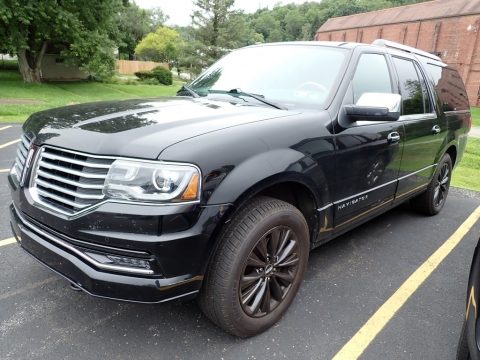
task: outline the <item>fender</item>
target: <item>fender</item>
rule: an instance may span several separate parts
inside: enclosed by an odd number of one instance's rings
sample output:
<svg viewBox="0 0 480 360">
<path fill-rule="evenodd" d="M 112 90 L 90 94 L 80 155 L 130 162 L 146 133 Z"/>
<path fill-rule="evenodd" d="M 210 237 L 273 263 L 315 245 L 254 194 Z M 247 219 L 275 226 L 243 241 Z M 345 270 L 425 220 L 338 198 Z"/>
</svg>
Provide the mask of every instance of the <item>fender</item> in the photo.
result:
<svg viewBox="0 0 480 360">
<path fill-rule="evenodd" d="M 215 190 L 208 201 L 208 205 L 230 203 L 234 204 L 240 198 L 250 189 L 257 192 L 271 185 L 282 182 L 291 181 L 300 183 L 309 188 L 315 199 L 317 206 L 327 203 L 329 197 L 328 188 L 324 173 L 314 160 L 300 152 L 289 148 L 276 149 L 261 153 L 249 158 L 234 168 Z M 325 191 L 319 191 L 323 188 Z M 312 178 L 316 180 L 315 183 Z"/>
</svg>

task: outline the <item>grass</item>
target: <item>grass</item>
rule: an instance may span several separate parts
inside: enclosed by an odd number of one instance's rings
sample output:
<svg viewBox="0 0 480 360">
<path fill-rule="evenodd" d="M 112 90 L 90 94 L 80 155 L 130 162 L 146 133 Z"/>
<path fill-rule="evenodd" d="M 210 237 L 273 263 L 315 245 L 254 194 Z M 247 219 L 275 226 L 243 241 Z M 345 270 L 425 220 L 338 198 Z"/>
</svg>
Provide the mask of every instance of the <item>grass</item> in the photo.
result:
<svg viewBox="0 0 480 360">
<path fill-rule="evenodd" d="M 471 107 L 472 119 L 472 125 L 475 126 L 480 127 L 480 107 Z"/>
<path fill-rule="evenodd" d="M 18 64 L 16 60 L 4 60 L 3 57 L 0 60 L 0 70 L 13 70 L 17 71 L 18 69 Z"/>
<path fill-rule="evenodd" d="M 107 100 L 115 100 L 144 97 L 173 96 L 180 87 L 182 83 L 176 80 L 172 86 L 156 85 L 109 83 L 102 83 L 89 81 L 75 82 L 65 82 L 34 84 L 27 84 L 23 82 L 19 73 L 15 71 L 0 71 L 0 122 L 23 122 L 30 115 L 35 112 L 51 108 L 74 104 L 96 101 Z M 20 100 L 28 103 L 16 104 L 7 104 L 12 100 Z"/>
<path fill-rule="evenodd" d="M 462 161 L 460 163 L 453 173 L 452 182 L 452 186 L 460 187 L 477 191 L 480 191 L 480 138 L 469 137 Z"/>
</svg>

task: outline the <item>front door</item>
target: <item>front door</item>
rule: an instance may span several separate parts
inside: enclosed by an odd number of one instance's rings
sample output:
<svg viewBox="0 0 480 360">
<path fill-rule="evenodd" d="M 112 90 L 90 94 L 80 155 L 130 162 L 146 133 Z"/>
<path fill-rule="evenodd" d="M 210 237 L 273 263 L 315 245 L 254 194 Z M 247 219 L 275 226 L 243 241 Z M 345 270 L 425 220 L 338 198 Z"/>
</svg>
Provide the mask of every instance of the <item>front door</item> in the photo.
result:
<svg viewBox="0 0 480 360">
<path fill-rule="evenodd" d="M 358 121 L 350 123 L 346 122 L 337 128 L 335 135 L 336 149 L 335 198 L 334 204 L 335 228 L 340 230 L 364 219 L 392 203 L 395 193 L 401 157 L 402 140 L 404 135 L 403 124 L 397 121 L 385 122 Z M 350 86 L 343 104 L 355 104 L 363 93 L 393 93 L 392 79 L 386 57 L 382 54 L 367 53 L 360 56 Z"/>
</svg>

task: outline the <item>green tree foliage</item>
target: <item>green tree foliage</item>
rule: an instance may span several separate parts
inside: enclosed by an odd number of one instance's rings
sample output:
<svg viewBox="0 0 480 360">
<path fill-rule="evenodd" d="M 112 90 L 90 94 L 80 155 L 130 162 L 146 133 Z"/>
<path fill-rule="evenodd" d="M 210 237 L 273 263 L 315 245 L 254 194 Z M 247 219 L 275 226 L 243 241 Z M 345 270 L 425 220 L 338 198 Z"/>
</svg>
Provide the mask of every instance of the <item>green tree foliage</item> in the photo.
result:
<svg viewBox="0 0 480 360">
<path fill-rule="evenodd" d="M 73 58 L 84 69 L 101 78 L 111 76 L 114 69 L 114 51 L 119 34 L 116 17 L 119 10 L 126 4 L 127 0 L 41 0 L 0 0 L 0 51 L 18 55 L 20 71 L 25 82 L 41 82 L 41 64 L 45 53 L 50 45 L 63 44 L 62 55 L 68 58 Z"/>
<path fill-rule="evenodd" d="M 265 42 L 289 41 L 298 40 L 312 40 L 316 32 L 322 24 L 332 17 L 345 16 L 353 14 L 408 4 L 424 1 L 425 0 L 322 0 L 322 2 L 308 2 L 297 5 L 291 4 L 283 6 L 276 6 L 271 10 L 265 9 L 261 9 L 253 14 L 245 14 L 255 33 L 262 35 Z"/>
<path fill-rule="evenodd" d="M 179 48 L 182 41 L 177 31 L 170 28 L 161 26 L 154 32 L 147 34 L 135 48 L 135 54 L 142 59 L 168 63 L 168 64 L 172 65 L 178 57 Z"/>
<path fill-rule="evenodd" d="M 232 10 L 236 0 L 194 0 L 195 10 L 192 16 L 193 34 L 193 38 L 204 45 L 201 54 L 207 63 L 211 63 L 212 61 L 217 59 L 230 49 L 243 45 L 248 42 L 248 19 L 241 12 Z"/>
<path fill-rule="evenodd" d="M 163 26 L 168 21 L 169 17 L 169 16 L 165 14 L 161 8 L 157 7 L 158 8 L 154 8 L 149 12 L 150 16 L 149 22 L 150 28 L 151 31 L 155 31 L 158 27 Z"/>
<path fill-rule="evenodd" d="M 129 60 L 133 60 L 135 48 L 143 37 L 152 30 L 152 13 L 148 10 L 139 8 L 135 3 L 130 3 L 130 2 L 121 8 L 117 18 L 117 25 L 120 33 L 119 54 L 125 54 Z"/>
</svg>

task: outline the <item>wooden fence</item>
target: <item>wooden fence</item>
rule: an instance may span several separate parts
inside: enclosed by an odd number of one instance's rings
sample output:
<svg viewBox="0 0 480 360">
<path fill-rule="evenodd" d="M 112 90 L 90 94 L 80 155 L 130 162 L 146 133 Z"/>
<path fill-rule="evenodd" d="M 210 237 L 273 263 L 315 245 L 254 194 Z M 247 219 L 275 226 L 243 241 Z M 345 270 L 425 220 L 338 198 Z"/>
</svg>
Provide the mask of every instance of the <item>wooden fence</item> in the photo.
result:
<svg viewBox="0 0 480 360">
<path fill-rule="evenodd" d="M 132 75 L 136 72 L 141 71 L 148 71 L 158 66 L 162 66 L 169 70 L 168 64 L 164 63 L 160 63 L 149 61 L 140 61 L 120 60 L 116 60 L 116 69 L 119 74 L 126 75 Z"/>
</svg>

